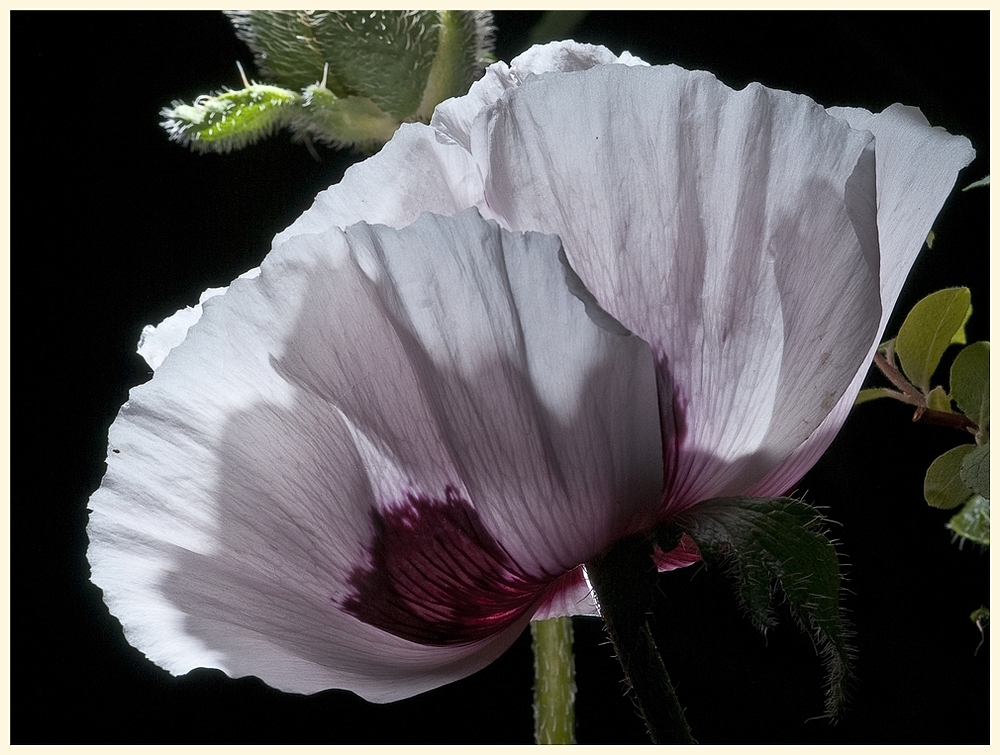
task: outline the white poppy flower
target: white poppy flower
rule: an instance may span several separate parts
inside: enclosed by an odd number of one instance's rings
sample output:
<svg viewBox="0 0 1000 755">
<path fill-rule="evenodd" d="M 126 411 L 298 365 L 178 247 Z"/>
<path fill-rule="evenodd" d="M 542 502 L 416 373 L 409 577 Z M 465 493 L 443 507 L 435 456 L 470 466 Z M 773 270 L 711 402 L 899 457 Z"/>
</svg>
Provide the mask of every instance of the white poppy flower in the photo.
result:
<svg viewBox="0 0 1000 755">
<path fill-rule="evenodd" d="M 793 487 L 829 445 L 846 418 L 905 279 L 960 170 L 975 157 L 969 141 L 930 126 L 917 109 L 895 105 L 878 114 L 850 108 L 822 108 L 807 97 L 754 85 L 735 92 L 706 72 L 689 72 L 675 66 L 648 66 L 626 52 L 618 61 L 604 48 L 562 41 L 535 48 L 507 64 L 495 63 L 467 95 L 440 104 L 430 126 L 405 125 L 378 155 L 349 169 L 341 183 L 320 194 L 312 208 L 279 237 L 363 220 L 402 227 L 424 210 L 448 214 L 473 206 L 506 228 L 559 234 L 570 262 L 603 308 L 651 345 L 658 362 L 667 480 L 662 501 L 665 517 L 717 495 L 779 496 Z"/>
<path fill-rule="evenodd" d="M 356 165 L 277 240 L 259 275 L 204 303 L 205 314 L 125 407 L 111 431 L 108 475 L 91 502 L 92 575 L 132 643 L 174 674 L 209 665 L 301 693 L 341 686 L 378 701 L 401 698 L 470 674 L 504 651 L 530 617 L 593 611 L 580 565 L 627 532 L 641 531 L 711 496 L 778 494 L 790 489 L 826 448 L 844 420 L 903 281 L 937 212 L 972 153 L 968 141 L 929 127 L 917 111 L 897 105 L 880 114 L 821 107 L 805 97 L 754 85 L 734 92 L 706 73 L 656 66 L 577 43 L 555 43 L 491 68 L 466 96 L 441 103 L 430 126 L 404 125 L 378 155 Z M 510 236 L 484 224 L 469 207 L 511 231 L 558 234 L 574 274 L 559 264 L 552 236 Z M 689 564 L 698 553 L 684 542 L 660 567 Z"/>
</svg>

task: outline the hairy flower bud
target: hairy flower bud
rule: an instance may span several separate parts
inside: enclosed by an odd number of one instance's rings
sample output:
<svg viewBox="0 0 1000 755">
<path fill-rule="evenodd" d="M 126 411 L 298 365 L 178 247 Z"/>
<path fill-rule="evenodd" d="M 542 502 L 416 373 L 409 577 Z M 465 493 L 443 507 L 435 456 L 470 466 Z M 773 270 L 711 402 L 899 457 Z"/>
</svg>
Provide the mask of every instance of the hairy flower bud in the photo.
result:
<svg viewBox="0 0 1000 755">
<path fill-rule="evenodd" d="M 403 122 L 428 122 L 435 106 L 443 100 L 464 94 L 483 70 L 492 48 L 492 15 L 482 11 L 266 11 L 227 11 L 238 37 L 252 49 L 258 70 L 268 86 L 244 80 L 244 89 L 199 97 L 192 106 L 177 102 L 160 113 L 171 139 L 201 151 L 227 151 L 245 146 L 286 127 L 302 137 L 335 146 L 356 145 L 369 149 L 382 145 Z"/>
</svg>

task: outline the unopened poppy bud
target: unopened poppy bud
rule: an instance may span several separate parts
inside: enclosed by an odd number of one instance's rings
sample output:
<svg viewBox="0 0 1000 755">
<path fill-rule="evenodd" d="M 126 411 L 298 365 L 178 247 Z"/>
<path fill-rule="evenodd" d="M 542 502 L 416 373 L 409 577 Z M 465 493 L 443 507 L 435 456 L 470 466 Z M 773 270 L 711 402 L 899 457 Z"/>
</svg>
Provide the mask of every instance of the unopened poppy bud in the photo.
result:
<svg viewBox="0 0 1000 755">
<path fill-rule="evenodd" d="M 243 80 L 244 89 L 199 97 L 192 106 L 177 102 L 162 111 L 163 125 L 172 139 L 198 150 L 225 151 L 245 146 L 284 128 L 317 142 L 338 146 L 355 145 L 371 150 L 389 140 L 399 125 L 406 122 L 428 122 L 435 106 L 445 99 L 464 94 L 483 70 L 492 50 L 492 15 L 483 11 L 288 11 L 228 11 L 238 37 L 249 45 L 265 84 Z"/>
</svg>

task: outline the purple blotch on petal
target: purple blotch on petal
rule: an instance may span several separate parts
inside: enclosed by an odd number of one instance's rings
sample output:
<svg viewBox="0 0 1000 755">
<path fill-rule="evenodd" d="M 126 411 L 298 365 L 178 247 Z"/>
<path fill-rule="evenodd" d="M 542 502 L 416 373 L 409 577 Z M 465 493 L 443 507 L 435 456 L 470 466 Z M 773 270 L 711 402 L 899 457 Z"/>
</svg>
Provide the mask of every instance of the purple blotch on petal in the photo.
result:
<svg viewBox="0 0 1000 755">
<path fill-rule="evenodd" d="M 486 529 L 478 514 L 453 486 L 446 487 L 444 500 L 410 492 L 403 500 L 372 512 L 375 534 L 369 550 L 371 564 L 354 569 L 348 579 L 351 591 L 341 608 L 362 621 L 397 636 L 420 644 L 439 646 L 464 644 L 482 640 L 511 625 L 534 607 L 554 577 L 531 575 L 522 570 Z"/>
</svg>

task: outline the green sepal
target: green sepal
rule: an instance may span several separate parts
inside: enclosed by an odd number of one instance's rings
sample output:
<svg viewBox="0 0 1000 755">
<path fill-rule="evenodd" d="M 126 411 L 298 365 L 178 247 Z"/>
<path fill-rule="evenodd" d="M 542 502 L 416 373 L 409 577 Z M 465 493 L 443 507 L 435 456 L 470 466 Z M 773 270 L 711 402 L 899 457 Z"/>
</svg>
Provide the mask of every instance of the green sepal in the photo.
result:
<svg viewBox="0 0 1000 755">
<path fill-rule="evenodd" d="M 966 320 L 969 312 L 971 295 L 967 287 L 946 289 L 927 296 L 916 304 L 906 317 L 895 340 L 895 350 L 904 373 L 913 384 L 926 394 L 930 387 L 929 383 L 945 351 Z"/>
<path fill-rule="evenodd" d="M 990 445 L 988 441 L 983 445 L 975 447 L 963 458 L 961 466 L 961 479 L 972 491 L 986 499 L 990 499 L 990 462 L 989 451 Z"/>
<path fill-rule="evenodd" d="M 936 458 L 929 467 L 925 475 L 924 486 L 924 496 L 927 503 L 933 507 L 943 509 L 952 509 L 967 501 L 973 490 L 962 478 L 962 465 L 965 458 L 970 452 L 976 449 L 975 445 L 969 444 L 953 448 Z"/>
<path fill-rule="evenodd" d="M 888 388 L 870 388 L 860 390 L 854 402 L 855 407 L 856 406 L 869 401 L 881 398 L 897 398 L 903 395 L 899 392 Z"/>
<path fill-rule="evenodd" d="M 947 526 L 958 536 L 986 546 L 990 544 L 990 501 L 977 494 L 970 497 L 961 511 L 952 517 Z"/>
<path fill-rule="evenodd" d="M 428 123 L 436 106 L 446 99 L 465 94 L 491 59 L 490 52 L 493 46 L 493 29 L 490 15 L 475 11 L 449 11 L 440 11 L 439 36 L 437 50 L 428 73 L 426 85 L 413 118 Z"/>
<path fill-rule="evenodd" d="M 984 443 L 989 439 L 990 409 L 990 342 L 981 341 L 969 345 L 958 354 L 952 364 L 950 372 L 950 383 L 951 397 L 962 412 L 978 426 L 977 442 Z"/>
<path fill-rule="evenodd" d="M 853 652 L 849 644 L 850 634 L 840 608 L 841 574 L 836 550 L 823 528 L 824 520 L 818 511 L 804 502 L 789 498 L 762 499 L 735 497 L 708 500 L 690 509 L 677 519 L 677 524 L 693 538 L 708 566 L 721 564 L 735 581 L 739 600 L 761 632 L 775 626 L 777 620 L 773 607 L 774 594 L 779 586 L 797 624 L 810 634 L 827 671 L 826 715 L 836 716 L 843 705 Z"/>
<path fill-rule="evenodd" d="M 399 125 L 398 121 L 380 108 L 370 99 L 358 96 L 337 97 L 333 92 L 319 85 L 307 86 L 303 112 L 302 127 L 320 142 L 334 145 L 349 144 L 375 146 L 388 142 Z"/>
<path fill-rule="evenodd" d="M 328 63 L 327 86 L 338 98 L 365 97 L 399 122 L 415 119 L 428 97 L 426 93 L 431 82 L 440 98 L 431 103 L 426 115 L 443 99 L 464 94 L 481 71 L 481 60 L 492 44 L 492 16 L 488 12 L 419 10 L 411 11 L 276 11 L 254 10 L 226 12 L 241 38 L 254 53 L 257 66 L 263 77 L 288 88 L 301 90 L 320 80 Z M 447 68 L 446 83 L 434 70 Z"/>
<path fill-rule="evenodd" d="M 253 51 L 258 69 L 265 78 L 288 88 L 300 90 L 320 80 L 328 63 L 327 87 L 339 97 L 366 96 L 390 114 L 404 116 L 415 111 L 424 88 L 437 45 L 437 11 L 346 11 L 251 10 L 226 12 L 241 38 Z"/>
<path fill-rule="evenodd" d="M 244 147 L 272 134 L 295 121 L 302 96 L 292 91 L 268 85 L 253 84 L 240 90 L 226 91 L 216 95 L 201 95 L 190 105 L 175 101 L 171 107 L 163 109 L 160 114 L 165 119 L 160 124 L 167 132 L 170 139 L 198 151 L 226 152 Z"/>
</svg>

